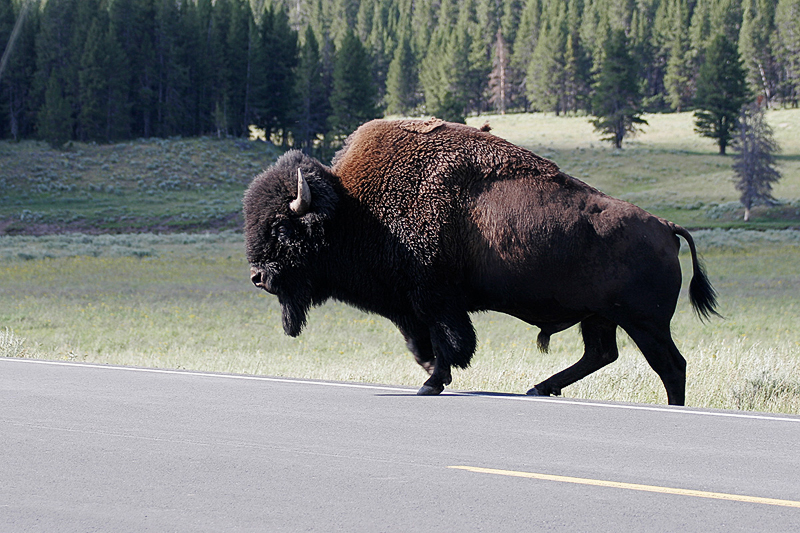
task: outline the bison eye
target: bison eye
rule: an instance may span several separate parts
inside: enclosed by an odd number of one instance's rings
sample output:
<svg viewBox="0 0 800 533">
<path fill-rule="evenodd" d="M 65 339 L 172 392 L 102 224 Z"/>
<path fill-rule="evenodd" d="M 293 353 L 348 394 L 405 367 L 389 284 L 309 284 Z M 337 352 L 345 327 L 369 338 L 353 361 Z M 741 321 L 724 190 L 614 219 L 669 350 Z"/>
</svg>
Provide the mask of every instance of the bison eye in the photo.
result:
<svg viewBox="0 0 800 533">
<path fill-rule="evenodd" d="M 292 228 L 286 222 L 282 222 L 273 229 L 273 233 L 279 243 L 283 244 L 287 244 L 290 240 L 292 236 L 293 232 Z"/>
</svg>

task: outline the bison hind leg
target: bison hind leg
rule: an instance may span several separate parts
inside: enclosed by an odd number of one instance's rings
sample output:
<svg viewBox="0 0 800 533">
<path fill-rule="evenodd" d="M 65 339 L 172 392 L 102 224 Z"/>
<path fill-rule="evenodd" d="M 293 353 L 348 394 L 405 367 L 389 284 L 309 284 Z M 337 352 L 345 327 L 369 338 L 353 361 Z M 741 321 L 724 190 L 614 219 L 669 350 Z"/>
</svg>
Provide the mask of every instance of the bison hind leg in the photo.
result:
<svg viewBox="0 0 800 533">
<path fill-rule="evenodd" d="M 634 341 L 651 367 L 659 376 L 666 390 L 669 405 L 685 405 L 686 369 L 688 364 L 674 343 L 668 323 L 659 326 L 654 322 L 646 324 L 622 324 L 623 329 L 627 332 Z"/>
</svg>

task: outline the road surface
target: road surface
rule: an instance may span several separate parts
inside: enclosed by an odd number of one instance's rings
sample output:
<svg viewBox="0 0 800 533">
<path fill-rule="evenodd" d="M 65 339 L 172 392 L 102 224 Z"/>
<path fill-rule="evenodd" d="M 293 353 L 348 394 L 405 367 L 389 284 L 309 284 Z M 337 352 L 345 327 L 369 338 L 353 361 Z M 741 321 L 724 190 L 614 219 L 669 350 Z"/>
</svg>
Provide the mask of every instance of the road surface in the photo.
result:
<svg viewBox="0 0 800 533">
<path fill-rule="evenodd" d="M 345 531 L 349 532 L 470 531 L 800 531 L 800 417 L 485 394 L 446 394 L 439 397 L 418 397 L 406 388 L 9 359 L 0 359 L 0 531 L 159 531 Z"/>
</svg>

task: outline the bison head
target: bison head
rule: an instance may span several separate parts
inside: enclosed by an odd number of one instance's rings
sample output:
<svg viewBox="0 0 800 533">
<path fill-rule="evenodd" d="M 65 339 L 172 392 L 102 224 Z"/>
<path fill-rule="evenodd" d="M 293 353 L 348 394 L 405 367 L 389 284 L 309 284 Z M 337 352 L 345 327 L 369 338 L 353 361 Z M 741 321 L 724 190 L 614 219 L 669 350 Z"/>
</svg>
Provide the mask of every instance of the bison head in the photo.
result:
<svg viewBox="0 0 800 533">
<path fill-rule="evenodd" d="M 334 189 L 334 178 L 328 169 L 315 160 L 296 150 L 284 155 L 272 166 L 254 179 L 244 196 L 245 236 L 247 256 L 251 269 L 251 280 L 258 287 L 278 296 L 281 305 L 284 331 L 291 336 L 298 336 L 305 324 L 308 309 L 318 299 L 323 298 L 315 281 L 320 273 L 315 269 L 320 251 L 326 247 L 326 228 L 333 215 L 338 198 Z"/>
</svg>

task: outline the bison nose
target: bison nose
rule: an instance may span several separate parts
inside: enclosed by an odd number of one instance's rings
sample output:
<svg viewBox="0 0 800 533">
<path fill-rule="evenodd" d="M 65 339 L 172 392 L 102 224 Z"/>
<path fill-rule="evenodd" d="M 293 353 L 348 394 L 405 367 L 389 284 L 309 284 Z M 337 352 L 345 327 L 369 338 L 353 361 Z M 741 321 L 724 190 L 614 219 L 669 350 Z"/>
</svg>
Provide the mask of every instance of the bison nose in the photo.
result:
<svg viewBox="0 0 800 533">
<path fill-rule="evenodd" d="M 269 293 L 275 294 L 275 291 L 273 287 L 273 280 L 270 272 L 271 271 L 255 267 L 251 267 L 250 273 L 252 283 L 257 287 L 264 290 Z"/>
<path fill-rule="evenodd" d="M 251 280 L 254 285 L 258 287 L 258 286 L 263 285 L 263 281 L 262 272 L 255 267 L 251 267 L 250 271 L 251 275 Z"/>
</svg>

